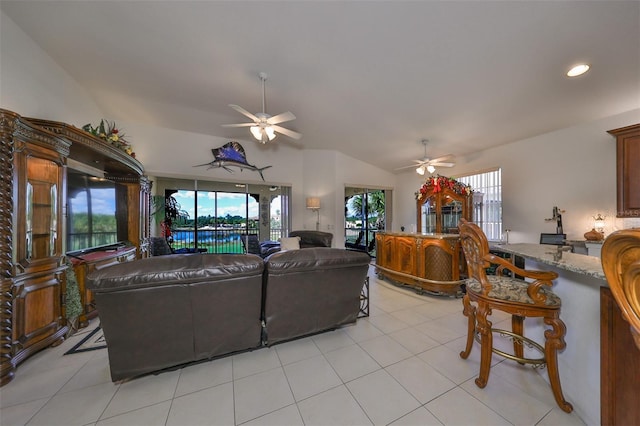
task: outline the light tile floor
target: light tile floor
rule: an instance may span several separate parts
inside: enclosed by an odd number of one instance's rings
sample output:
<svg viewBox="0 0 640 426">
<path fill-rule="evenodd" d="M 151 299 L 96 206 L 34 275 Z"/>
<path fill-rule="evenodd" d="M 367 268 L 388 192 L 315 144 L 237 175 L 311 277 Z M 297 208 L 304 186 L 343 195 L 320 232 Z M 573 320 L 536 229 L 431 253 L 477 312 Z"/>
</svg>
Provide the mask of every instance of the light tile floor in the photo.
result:
<svg viewBox="0 0 640 426">
<path fill-rule="evenodd" d="M 315 336 L 186 367 L 176 371 L 147 376 L 117 384 L 110 382 L 107 351 L 100 350 L 63 356 L 82 336 L 74 335 L 60 346 L 42 351 L 20 365 L 14 380 L 0 389 L 0 422 L 3 426 L 22 425 L 307 425 L 510 425 L 583 425 L 577 414 L 566 414 L 557 407 L 547 382 L 533 369 L 494 357 L 489 383 L 485 389 L 478 389 L 474 382 L 479 366 L 479 351 L 477 345 L 467 361 L 458 357 L 465 344 L 466 319 L 462 314 L 461 299 L 423 295 L 379 281 L 370 270 L 370 317 L 359 319 L 356 324 Z M 499 321 L 509 321 L 504 315 Z"/>
</svg>

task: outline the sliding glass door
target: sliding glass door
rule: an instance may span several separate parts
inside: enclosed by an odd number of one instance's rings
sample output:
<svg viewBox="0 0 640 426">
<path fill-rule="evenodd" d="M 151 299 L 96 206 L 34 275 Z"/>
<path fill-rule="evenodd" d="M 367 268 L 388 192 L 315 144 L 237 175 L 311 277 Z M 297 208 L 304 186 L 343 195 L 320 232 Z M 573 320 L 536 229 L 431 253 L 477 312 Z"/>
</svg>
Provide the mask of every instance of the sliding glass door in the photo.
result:
<svg viewBox="0 0 640 426">
<path fill-rule="evenodd" d="M 386 229 L 386 225 L 389 215 L 386 207 L 388 198 L 390 198 L 391 191 L 379 189 L 347 187 L 345 190 L 345 247 L 348 249 L 365 251 L 375 257 L 375 232 Z"/>
</svg>

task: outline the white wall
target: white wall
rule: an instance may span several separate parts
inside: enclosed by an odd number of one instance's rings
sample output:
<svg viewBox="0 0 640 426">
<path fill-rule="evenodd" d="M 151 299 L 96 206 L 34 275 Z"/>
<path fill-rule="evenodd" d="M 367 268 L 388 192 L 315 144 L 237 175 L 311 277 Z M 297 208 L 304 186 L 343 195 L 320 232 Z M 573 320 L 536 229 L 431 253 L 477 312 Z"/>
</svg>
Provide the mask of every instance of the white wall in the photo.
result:
<svg viewBox="0 0 640 426">
<path fill-rule="evenodd" d="M 344 247 L 344 190 L 345 186 L 387 189 L 392 189 L 395 181 L 395 175 L 338 152 L 325 150 L 305 150 L 304 157 L 304 185 L 305 197 L 312 196 L 319 197 L 321 201 L 320 218 L 320 230 L 334 234 L 333 247 Z M 304 229 L 315 229 L 316 214 L 309 210 L 305 215 Z"/>
<path fill-rule="evenodd" d="M 342 226 L 336 220 L 333 213 L 340 206 L 335 203 L 335 194 L 340 191 L 336 186 L 336 152 L 328 150 L 305 150 L 303 157 L 304 170 L 303 201 L 299 207 L 304 211 L 301 215 L 303 218 L 302 228 L 295 229 L 314 229 L 319 216 L 319 230 L 326 232 L 330 232 L 334 234 L 333 247 L 339 247 L 336 244 L 336 229 L 340 230 Z M 320 209 L 317 213 L 311 210 L 306 209 L 306 197 L 316 197 L 320 198 Z"/>
<path fill-rule="evenodd" d="M 593 216 L 600 212 L 607 216 L 606 235 L 616 229 L 639 225 L 633 221 L 616 219 L 616 140 L 606 131 L 640 122 L 640 110 L 633 110 L 625 113 L 586 123 L 457 158 L 455 167 L 437 171 L 444 175 L 451 176 L 462 175 L 497 167 L 502 167 L 503 201 L 503 229 L 511 229 L 510 242 L 522 242 L 537 243 L 541 232 L 555 233 L 556 222 L 545 222 L 544 218 L 551 218 L 554 205 L 564 210 L 563 217 L 564 231 L 569 239 L 584 240 L 583 234 L 592 228 Z M 398 177 L 396 196 L 398 207 L 394 229 L 416 222 L 414 194 L 424 179 L 412 170 Z"/>
<path fill-rule="evenodd" d="M 0 63 L 0 107 L 17 113 L 24 116 L 60 121 L 80 127 L 102 117 L 100 109 L 86 91 L 71 78 L 65 70 L 59 65 L 14 23 L 10 18 L 0 11 L 0 49 L 2 56 Z"/>
<path fill-rule="evenodd" d="M 322 205 L 320 212 L 321 229 L 333 232 L 336 237 L 334 246 L 343 246 L 343 198 L 345 181 L 364 185 L 373 181 L 391 187 L 394 176 L 362 162 L 331 151 L 321 150 L 305 150 L 286 141 L 263 146 L 252 140 L 238 140 L 244 147 L 249 163 L 261 167 L 272 165 L 264 172 L 265 184 L 292 186 L 292 229 L 315 229 L 316 214 L 306 209 L 306 196 L 320 196 Z M 72 77 L 15 24 L 8 16 L 0 12 L 1 49 L 0 82 L 1 107 L 22 115 L 65 122 L 80 127 L 88 123 L 96 124 L 104 115 L 88 93 L 74 81 Z M 213 161 L 212 149 L 223 145 L 229 140 L 213 136 L 181 131 L 133 122 L 118 121 L 118 127 L 123 131 L 149 176 L 161 176 L 192 179 L 250 183 L 263 183 L 257 172 L 234 170 L 233 175 L 225 170 L 193 166 Z"/>
</svg>

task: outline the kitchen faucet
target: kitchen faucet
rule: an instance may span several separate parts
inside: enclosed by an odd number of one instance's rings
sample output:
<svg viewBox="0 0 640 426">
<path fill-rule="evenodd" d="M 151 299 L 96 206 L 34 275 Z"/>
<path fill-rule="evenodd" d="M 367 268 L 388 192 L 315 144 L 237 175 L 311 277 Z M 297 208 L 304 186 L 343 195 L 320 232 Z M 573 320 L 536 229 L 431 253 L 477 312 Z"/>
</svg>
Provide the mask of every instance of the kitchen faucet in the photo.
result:
<svg viewBox="0 0 640 426">
<path fill-rule="evenodd" d="M 557 206 L 553 206 L 553 217 L 549 218 L 545 218 L 545 221 L 551 221 L 555 220 L 556 222 L 556 234 L 563 234 L 562 215 L 565 211 L 566 210 L 560 210 Z"/>
</svg>

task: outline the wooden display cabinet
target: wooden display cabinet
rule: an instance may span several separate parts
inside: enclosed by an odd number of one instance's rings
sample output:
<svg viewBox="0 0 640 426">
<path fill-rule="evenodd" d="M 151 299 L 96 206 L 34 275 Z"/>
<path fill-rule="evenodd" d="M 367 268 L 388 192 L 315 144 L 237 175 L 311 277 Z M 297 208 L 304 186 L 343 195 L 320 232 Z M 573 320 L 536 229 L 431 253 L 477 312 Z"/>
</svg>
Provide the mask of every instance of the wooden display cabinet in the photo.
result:
<svg viewBox="0 0 640 426">
<path fill-rule="evenodd" d="M 1 158 L 3 173 L 8 179 L 3 178 L 0 190 L 1 216 L 0 261 L 2 269 L 2 287 L 0 293 L 0 319 L 2 323 L 2 341 L 0 347 L 0 386 L 12 380 L 17 365 L 32 354 L 48 346 L 60 344 L 68 332 L 64 313 L 65 277 L 66 268 L 63 249 L 63 211 L 65 188 L 65 159 L 69 152 L 70 143 L 49 132 L 21 119 L 17 114 L 0 109 L 0 130 Z"/>
<path fill-rule="evenodd" d="M 640 217 L 640 124 L 634 125 L 607 131 L 611 134 L 616 137 L 616 143 L 617 197 L 617 217 Z"/>
<path fill-rule="evenodd" d="M 417 229 L 419 233 L 458 233 L 458 223 L 461 217 L 471 221 L 472 219 L 472 192 L 461 191 L 457 191 L 452 188 L 429 185 L 424 192 L 421 192 L 417 200 Z"/>
<path fill-rule="evenodd" d="M 449 178 L 437 175 L 427 179 L 416 194 L 417 218 L 417 233 L 376 232 L 376 271 L 380 277 L 385 277 L 402 284 L 413 287 L 419 292 L 425 291 L 437 294 L 458 295 L 461 290 L 461 273 L 466 265 L 461 250 L 457 226 L 461 217 L 472 221 L 473 193 L 468 186 Z"/>
<path fill-rule="evenodd" d="M 84 286 L 84 278 L 92 269 L 106 266 L 113 263 L 148 256 L 150 185 L 139 162 L 121 150 L 90 134 L 67 124 L 23 117 L 13 112 L 0 109 L 0 165 L 4 177 L 0 182 L 0 286 L 0 387 L 13 379 L 17 365 L 36 352 L 49 346 L 61 343 L 69 332 L 66 316 L 66 265 L 67 167 L 69 162 L 89 166 L 117 184 L 116 217 L 118 224 L 118 240 L 130 242 L 127 248 L 113 252 L 108 248 L 81 266 L 76 266 L 84 309 L 80 319 L 86 323 L 88 317 L 96 315 L 91 295 Z"/>
</svg>

